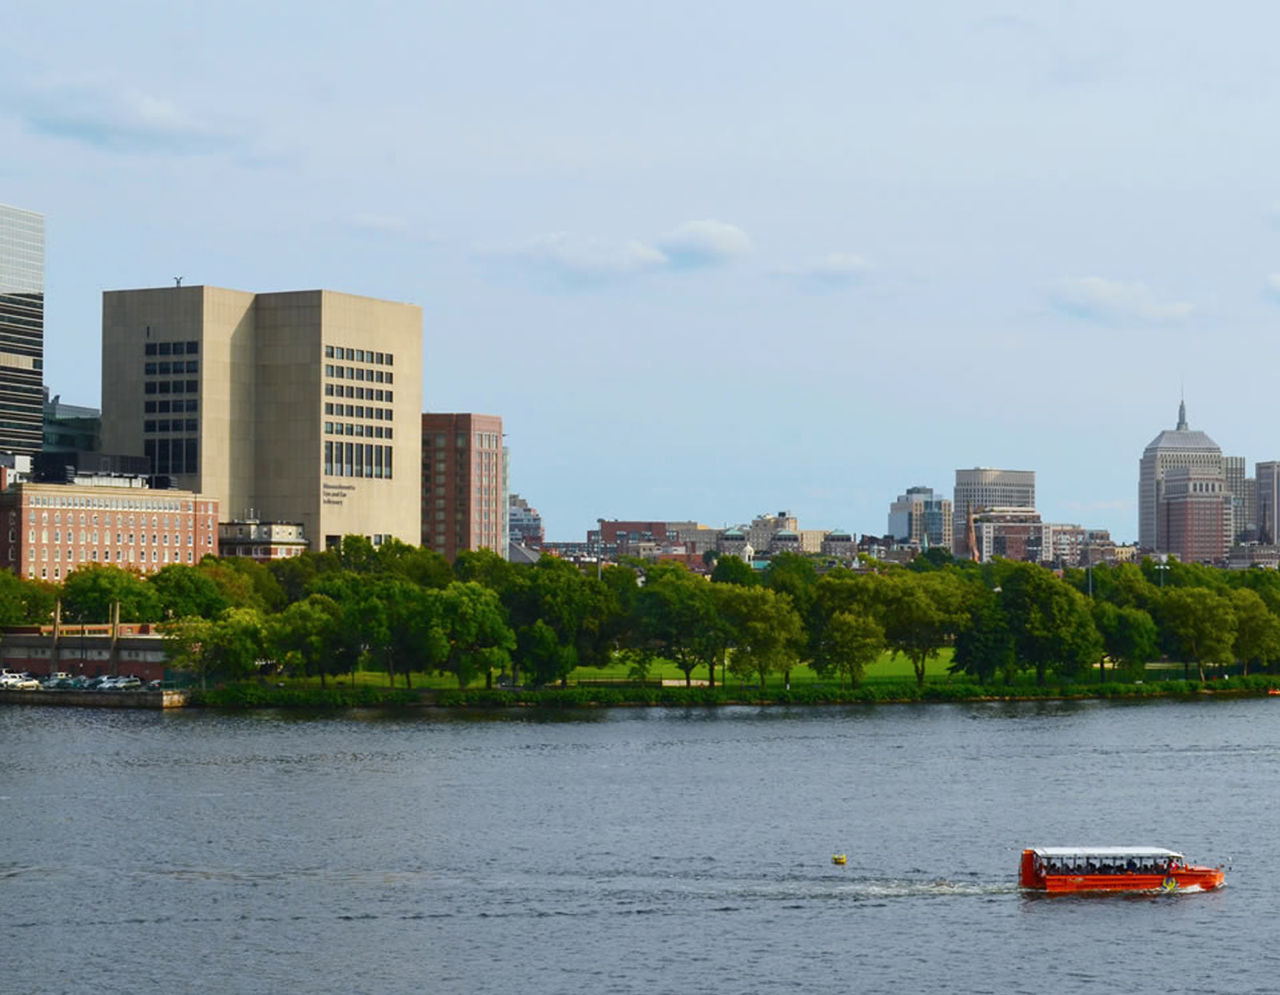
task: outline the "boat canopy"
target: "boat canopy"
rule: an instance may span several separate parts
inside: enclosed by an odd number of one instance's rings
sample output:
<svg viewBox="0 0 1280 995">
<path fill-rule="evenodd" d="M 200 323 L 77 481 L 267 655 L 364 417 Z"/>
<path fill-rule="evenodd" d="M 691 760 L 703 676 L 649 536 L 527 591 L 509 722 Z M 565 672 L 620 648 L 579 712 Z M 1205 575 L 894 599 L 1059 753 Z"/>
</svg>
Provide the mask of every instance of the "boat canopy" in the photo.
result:
<svg viewBox="0 0 1280 995">
<path fill-rule="evenodd" d="M 1163 848 L 1144 846 L 1118 847 L 1078 847 L 1031 847 L 1032 852 L 1043 859 L 1064 860 L 1112 860 L 1132 858 L 1138 860 L 1154 860 L 1185 859 L 1181 853 Z"/>
</svg>

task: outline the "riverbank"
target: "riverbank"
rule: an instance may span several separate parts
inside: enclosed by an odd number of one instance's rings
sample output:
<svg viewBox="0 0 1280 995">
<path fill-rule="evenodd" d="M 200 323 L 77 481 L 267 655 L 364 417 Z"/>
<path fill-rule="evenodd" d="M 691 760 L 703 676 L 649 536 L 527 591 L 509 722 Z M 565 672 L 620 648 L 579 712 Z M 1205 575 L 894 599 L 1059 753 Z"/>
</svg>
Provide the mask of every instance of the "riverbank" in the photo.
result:
<svg viewBox="0 0 1280 995">
<path fill-rule="evenodd" d="M 384 688 L 365 686 L 318 689 L 246 684 L 207 690 L 192 689 L 188 693 L 189 706 L 228 709 L 275 708 L 324 709 L 359 707 L 439 708 L 444 709 L 533 707 L 538 708 L 661 707 L 755 705 L 887 704 L 936 702 L 1119 699 L 1267 696 L 1273 688 L 1280 687 L 1280 676 L 1258 675 L 1200 682 L 1179 680 L 1153 682 L 1014 686 L 908 682 L 871 684 L 842 689 L 837 686 L 811 685 L 789 689 L 770 689 L 764 694 L 748 687 L 682 687 L 628 686 L 525 689 L 471 689 L 459 690 Z"/>
</svg>

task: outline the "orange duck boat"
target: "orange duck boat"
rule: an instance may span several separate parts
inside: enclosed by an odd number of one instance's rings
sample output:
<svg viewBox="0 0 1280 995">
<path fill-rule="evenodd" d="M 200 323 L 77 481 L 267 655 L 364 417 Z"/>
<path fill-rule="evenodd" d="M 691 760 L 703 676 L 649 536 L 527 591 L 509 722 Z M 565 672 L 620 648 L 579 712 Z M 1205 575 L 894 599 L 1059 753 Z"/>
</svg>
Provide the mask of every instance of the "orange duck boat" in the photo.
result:
<svg viewBox="0 0 1280 995">
<path fill-rule="evenodd" d="M 1133 846 L 1129 847 L 1038 847 L 1025 849 L 1022 854 L 1019 884 L 1022 888 L 1050 893 L 1207 891 L 1220 887 L 1225 879 L 1222 867 L 1190 866 L 1181 853 L 1161 848 Z"/>
</svg>

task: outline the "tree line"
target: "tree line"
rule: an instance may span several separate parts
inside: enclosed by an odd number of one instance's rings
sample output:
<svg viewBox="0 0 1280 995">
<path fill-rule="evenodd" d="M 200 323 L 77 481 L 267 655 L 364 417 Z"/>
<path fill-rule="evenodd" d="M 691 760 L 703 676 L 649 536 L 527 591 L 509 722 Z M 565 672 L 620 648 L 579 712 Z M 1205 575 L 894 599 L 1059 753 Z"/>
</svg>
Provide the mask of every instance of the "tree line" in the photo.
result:
<svg viewBox="0 0 1280 995">
<path fill-rule="evenodd" d="M 575 668 L 627 663 L 631 675 L 643 678 L 660 659 L 674 663 L 689 681 L 703 667 L 712 683 L 759 681 L 805 666 L 842 687 L 858 684 L 867 666 L 887 651 L 909 660 L 920 685 L 930 660 L 952 647 L 951 670 L 983 683 L 1034 680 L 1139 679 L 1147 662 L 1164 657 L 1194 668 L 1202 681 L 1213 668 L 1270 669 L 1280 662 L 1280 572 L 1257 570 L 1235 572 L 1188 564 L 1122 564 L 1056 574 L 1038 565 L 1008 561 L 976 565 L 933 549 L 907 567 L 880 565 L 858 572 L 838 567 L 821 572 L 815 559 L 783 553 L 760 572 L 731 555 L 716 560 L 709 580 L 677 564 L 632 562 L 584 571 L 566 561 L 546 556 L 533 565 L 512 565 L 489 551 L 462 553 L 452 565 L 433 551 L 393 541 L 376 548 L 360 537 L 346 537 L 339 548 L 262 565 L 246 558 L 205 558 L 198 566 L 172 565 L 146 577 L 108 565 L 85 565 L 58 585 L 0 574 L 0 624 L 48 623 L 58 602 L 65 622 L 106 622 L 116 602 L 123 620 L 161 623 L 173 664 L 201 679 L 241 680 L 266 664 L 283 673 L 326 679 L 362 669 L 384 672 L 392 686 L 421 671 L 451 675 L 461 687 L 499 678 L 538 687 L 564 681 Z"/>
</svg>

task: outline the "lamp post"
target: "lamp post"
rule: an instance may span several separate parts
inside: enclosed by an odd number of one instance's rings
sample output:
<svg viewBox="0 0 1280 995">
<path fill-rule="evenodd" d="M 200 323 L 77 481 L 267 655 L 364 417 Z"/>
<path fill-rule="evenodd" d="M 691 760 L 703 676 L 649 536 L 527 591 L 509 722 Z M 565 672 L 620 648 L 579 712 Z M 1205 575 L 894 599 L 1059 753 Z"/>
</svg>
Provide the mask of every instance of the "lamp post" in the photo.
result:
<svg viewBox="0 0 1280 995">
<path fill-rule="evenodd" d="M 1154 569 L 1159 571 L 1160 581 L 1160 586 L 1163 590 L 1164 585 L 1165 574 L 1170 568 L 1169 563 L 1160 563 L 1155 565 Z"/>
</svg>

